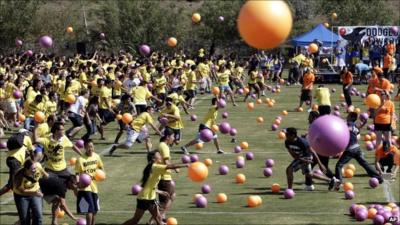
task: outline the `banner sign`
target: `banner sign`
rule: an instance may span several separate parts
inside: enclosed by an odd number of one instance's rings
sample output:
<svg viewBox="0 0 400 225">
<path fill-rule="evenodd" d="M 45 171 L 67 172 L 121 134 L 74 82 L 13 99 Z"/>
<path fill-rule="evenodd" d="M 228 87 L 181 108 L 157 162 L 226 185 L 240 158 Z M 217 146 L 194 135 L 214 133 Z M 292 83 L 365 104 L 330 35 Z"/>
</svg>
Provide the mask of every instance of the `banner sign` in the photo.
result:
<svg viewBox="0 0 400 225">
<path fill-rule="evenodd" d="M 378 41 L 384 43 L 388 41 L 392 41 L 397 42 L 399 35 L 399 26 L 338 26 L 338 34 L 341 38 L 351 42 L 359 42 L 363 43 L 366 41 Z"/>
</svg>

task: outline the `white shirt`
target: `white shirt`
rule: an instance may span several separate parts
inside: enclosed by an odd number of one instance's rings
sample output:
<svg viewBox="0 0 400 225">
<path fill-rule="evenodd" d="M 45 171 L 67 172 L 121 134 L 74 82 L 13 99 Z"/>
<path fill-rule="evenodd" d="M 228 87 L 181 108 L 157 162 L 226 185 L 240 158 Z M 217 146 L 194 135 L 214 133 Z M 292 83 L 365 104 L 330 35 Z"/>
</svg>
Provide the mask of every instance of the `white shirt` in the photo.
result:
<svg viewBox="0 0 400 225">
<path fill-rule="evenodd" d="M 82 114 L 81 113 L 85 107 L 87 103 L 87 99 L 85 97 L 81 96 L 79 96 L 75 102 L 74 104 L 71 104 L 68 111 L 71 112 L 78 114 Z"/>
<path fill-rule="evenodd" d="M 132 79 L 134 80 L 128 79 L 123 82 L 123 86 L 125 90 L 126 88 L 127 92 L 127 93 L 131 93 L 132 88 L 138 86 L 140 83 L 140 79 L 136 78 Z"/>
</svg>

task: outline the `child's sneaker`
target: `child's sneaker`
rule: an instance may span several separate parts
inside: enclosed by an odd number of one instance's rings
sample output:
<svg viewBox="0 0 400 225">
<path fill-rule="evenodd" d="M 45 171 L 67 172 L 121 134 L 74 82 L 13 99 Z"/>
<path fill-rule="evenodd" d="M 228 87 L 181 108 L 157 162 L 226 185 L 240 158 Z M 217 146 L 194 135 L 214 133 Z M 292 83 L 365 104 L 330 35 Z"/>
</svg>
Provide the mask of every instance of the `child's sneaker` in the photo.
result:
<svg viewBox="0 0 400 225">
<path fill-rule="evenodd" d="M 303 189 L 306 191 L 314 191 L 315 189 L 314 185 L 305 185 L 307 186 Z"/>
<path fill-rule="evenodd" d="M 334 177 L 332 178 L 331 179 L 328 186 L 328 190 L 331 191 L 336 185 L 339 180 Z"/>
<path fill-rule="evenodd" d="M 219 154 L 224 154 L 226 153 L 222 150 L 220 149 L 216 152 Z"/>
<path fill-rule="evenodd" d="M 182 146 L 184 147 L 181 147 L 182 152 L 186 155 L 189 155 L 189 153 L 186 147 Z"/>
</svg>

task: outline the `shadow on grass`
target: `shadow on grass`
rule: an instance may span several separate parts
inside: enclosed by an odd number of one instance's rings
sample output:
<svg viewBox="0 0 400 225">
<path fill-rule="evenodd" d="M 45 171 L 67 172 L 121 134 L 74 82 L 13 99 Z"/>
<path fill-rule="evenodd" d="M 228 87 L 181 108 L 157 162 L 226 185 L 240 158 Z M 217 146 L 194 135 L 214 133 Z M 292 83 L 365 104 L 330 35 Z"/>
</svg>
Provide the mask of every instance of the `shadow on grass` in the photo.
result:
<svg viewBox="0 0 400 225">
<path fill-rule="evenodd" d="M 18 217 L 18 213 L 16 212 L 0 212 L 0 216 L 14 216 Z"/>
</svg>

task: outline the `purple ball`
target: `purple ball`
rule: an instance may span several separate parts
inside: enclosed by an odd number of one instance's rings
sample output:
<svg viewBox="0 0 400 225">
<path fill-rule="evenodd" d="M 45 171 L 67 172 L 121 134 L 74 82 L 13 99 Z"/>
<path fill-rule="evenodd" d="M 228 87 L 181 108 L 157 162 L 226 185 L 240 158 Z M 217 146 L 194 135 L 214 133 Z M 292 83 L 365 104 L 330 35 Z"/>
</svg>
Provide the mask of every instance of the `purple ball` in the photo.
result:
<svg viewBox="0 0 400 225">
<path fill-rule="evenodd" d="M 282 120 L 282 117 L 280 116 L 276 116 L 275 119 Z"/>
<path fill-rule="evenodd" d="M 204 130 L 200 131 L 200 140 L 204 142 L 208 142 L 212 140 L 213 139 L 214 133 L 209 129 L 202 129 Z"/>
<path fill-rule="evenodd" d="M 13 97 L 16 99 L 20 99 L 22 96 L 23 95 L 21 91 L 17 90 L 13 92 Z"/>
<path fill-rule="evenodd" d="M 246 155 L 246 159 L 249 160 L 253 160 L 254 158 L 254 154 L 251 152 L 247 152 Z"/>
<path fill-rule="evenodd" d="M 168 123 L 168 118 L 164 117 L 161 117 L 159 120 L 160 124 L 164 126 L 166 126 Z"/>
<path fill-rule="evenodd" d="M 219 168 L 219 173 L 220 175 L 224 175 L 228 174 L 229 170 L 229 167 L 225 165 L 221 165 Z"/>
<path fill-rule="evenodd" d="M 274 93 L 276 92 L 276 89 L 274 88 L 272 88 L 271 92 Z"/>
<path fill-rule="evenodd" d="M 271 126 L 271 130 L 274 131 L 275 131 L 280 127 L 276 124 L 272 124 Z"/>
<path fill-rule="evenodd" d="M 374 177 L 369 179 L 369 184 L 371 188 L 375 188 L 379 186 L 379 180 L 376 178 Z"/>
<path fill-rule="evenodd" d="M 334 89 L 333 87 L 331 90 L 332 93 L 335 93 L 336 91 L 335 87 Z"/>
<path fill-rule="evenodd" d="M 148 91 L 149 89 L 151 91 L 153 88 L 153 84 L 149 83 L 150 84 L 147 84 Z"/>
<path fill-rule="evenodd" d="M 191 121 L 196 121 L 197 120 L 197 116 L 195 115 L 191 115 Z"/>
<path fill-rule="evenodd" d="M 105 34 L 104 33 L 100 33 L 99 37 L 100 35 L 100 39 L 104 40 L 105 38 Z"/>
<path fill-rule="evenodd" d="M 292 199 L 295 195 L 295 193 L 293 189 L 286 189 L 283 194 L 286 199 Z"/>
<path fill-rule="evenodd" d="M 39 41 L 40 46 L 43 48 L 48 48 L 52 47 L 53 43 L 53 41 L 50 36 L 44 35 L 46 36 L 42 36 Z"/>
<path fill-rule="evenodd" d="M 367 219 L 368 215 L 368 213 L 366 209 L 362 209 L 364 210 L 357 210 L 355 213 L 355 217 L 357 221 L 365 221 L 363 220 Z"/>
<path fill-rule="evenodd" d="M 351 200 L 352 199 L 355 197 L 355 193 L 351 190 L 349 190 L 345 192 L 345 199 Z"/>
<path fill-rule="evenodd" d="M 240 153 L 242 150 L 240 146 L 235 146 L 234 149 L 235 154 L 236 153 Z"/>
<path fill-rule="evenodd" d="M 354 91 L 350 91 L 350 95 L 353 96 L 355 95 L 355 92 Z"/>
<path fill-rule="evenodd" d="M 355 92 L 356 96 L 360 96 L 361 93 L 358 91 Z"/>
<path fill-rule="evenodd" d="M 1 142 L 0 143 L 0 149 L 6 149 L 7 147 L 7 142 L 3 141 Z"/>
<path fill-rule="evenodd" d="M 28 50 L 24 53 L 30 57 L 33 56 L 33 51 L 32 50 Z"/>
<path fill-rule="evenodd" d="M 275 163 L 273 159 L 267 159 L 265 163 L 266 167 L 273 167 Z"/>
<path fill-rule="evenodd" d="M 237 160 L 236 163 L 236 168 L 243 168 L 245 165 L 245 161 L 243 160 Z"/>
<path fill-rule="evenodd" d="M 335 112 L 336 111 L 340 110 L 340 106 L 339 105 L 335 105 L 334 108 Z"/>
<path fill-rule="evenodd" d="M 349 209 L 349 213 L 352 217 L 353 216 L 355 215 L 356 207 L 357 209 L 357 204 L 353 203 L 353 205 L 352 203 Z"/>
<path fill-rule="evenodd" d="M 372 142 L 368 142 L 366 145 L 366 149 L 369 151 L 373 151 L 374 150 L 374 146 Z"/>
<path fill-rule="evenodd" d="M 196 203 L 196 207 L 200 208 L 204 208 L 206 207 L 208 202 L 206 198 L 203 196 L 198 196 L 200 197 L 196 198 L 195 205 Z"/>
<path fill-rule="evenodd" d="M 190 160 L 193 164 L 193 162 L 197 162 L 199 159 L 198 155 L 197 154 L 193 154 L 191 155 L 190 156 Z"/>
<path fill-rule="evenodd" d="M 204 184 L 201 188 L 201 190 L 203 194 L 207 194 L 211 192 L 211 188 L 210 185 L 206 184 Z"/>
<path fill-rule="evenodd" d="M 362 113 L 359 115 L 360 120 L 363 121 L 367 121 L 369 117 L 368 113 L 364 113 L 366 112 Z"/>
<path fill-rule="evenodd" d="M 131 191 L 132 195 L 138 195 L 139 193 L 142 189 L 141 185 L 137 184 L 135 184 L 131 187 Z"/>
<path fill-rule="evenodd" d="M 221 114 L 223 119 L 224 119 L 228 118 L 228 114 L 229 116 L 228 112 L 224 112 Z"/>
<path fill-rule="evenodd" d="M 224 17 L 223 16 L 219 16 L 218 19 L 219 22 L 223 22 L 224 21 Z"/>
<path fill-rule="evenodd" d="M 84 142 L 81 138 L 79 141 L 78 139 L 75 143 L 75 145 L 79 148 L 83 148 L 84 146 Z"/>
<path fill-rule="evenodd" d="M 87 174 L 83 173 L 85 174 L 81 174 L 79 177 L 79 182 L 80 186 L 85 187 L 89 186 L 90 185 L 92 181 L 91 177 Z"/>
<path fill-rule="evenodd" d="M 17 47 L 21 47 L 23 44 L 22 40 L 17 39 L 15 42 L 15 44 Z"/>
<path fill-rule="evenodd" d="M 397 36 L 398 32 L 398 27 L 396 26 L 392 26 L 390 29 L 391 33 L 392 31 L 393 36 Z"/>
<path fill-rule="evenodd" d="M 82 218 L 80 218 L 76 221 L 76 225 L 87 225 L 87 223 L 86 219 Z"/>
<path fill-rule="evenodd" d="M 245 91 L 241 88 L 237 90 L 238 94 L 242 95 L 244 92 Z"/>
<path fill-rule="evenodd" d="M 186 164 L 191 162 L 191 160 L 190 156 L 186 155 L 183 155 L 181 158 L 182 163 Z"/>
<path fill-rule="evenodd" d="M 372 124 L 367 126 L 367 130 L 372 131 L 374 131 L 374 125 Z"/>
<path fill-rule="evenodd" d="M 226 101 L 223 99 L 219 99 L 217 103 L 219 109 L 220 108 L 225 108 L 226 106 Z"/>
<path fill-rule="evenodd" d="M 236 136 L 237 134 L 237 130 L 235 128 L 231 128 L 229 132 L 230 135 L 232 136 Z"/>
<path fill-rule="evenodd" d="M 373 220 L 373 224 L 376 225 L 383 225 L 385 222 L 385 218 L 381 215 L 377 214 L 377 216 L 376 214 Z"/>
<path fill-rule="evenodd" d="M 265 177 L 268 177 L 272 176 L 273 172 L 271 168 L 264 168 L 263 173 Z"/>
<path fill-rule="evenodd" d="M 366 94 L 364 93 L 362 93 L 360 94 L 361 98 L 366 98 Z"/>
<path fill-rule="evenodd" d="M 18 127 L 22 124 L 18 121 L 17 121 L 14 123 L 14 127 Z"/>
<path fill-rule="evenodd" d="M 342 107 L 346 107 L 348 105 L 344 102 L 342 102 L 341 105 Z"/>
<path fill-rule="evenodd" d="M 387 211 L 384 212 L 380 215 L 383 216 L 386 223 L 387 222 L 388 222 L 390 217 L 392 216 L 392 213 Z"/>
<path fill-rule="evenodd" d="M 315 151 L 321 155 L 326 156 L 334 156 L 340 153 L 345 149 L 349 142 L 350 135 L 348 127 L 346 123 L 341 119 L 335 116 L 325 115 L 315 120 L 311 125 L 308 132 L 308 139 L 311 146 Z"/>
<path fill-rule="evenodd" d="M 376 206 L 375 204 L 375 208 L 378 209 L 376 210 L 383 209 L 383 206 L 378 204 Z"/>
<path fill-rule="evenodd" d="M 256 99 L 257 98 L 256 94 L 252 93 L 250 96 L 252 97 L 250 98 Z"/>
<path fill-rule="evenodd" d="M 230 124 L 227 122 L 222 122 L 219 126 L 220 132 L 223 134 L 228 134 L 230 132 L 231 128 Z"/>
<path fill-rule="evenodd" d="M 145 44 L 144 44 L 139 47 L 139 51 L 142 56 L 146 56 L 150 54 L 151 50 L 149 46 Z"/>
<path fill-rule="evenodd" d="M 334 111 L 333 115 L 338 117 L 342 116 L 341 115 L 340 111 Z"/>
<path fill-rule="evenodd" d="M 357 90 L 357 88 L 355 87 L 353 87 L 352 86 L 351 91 L 356 92 Z"/>
</svg>

